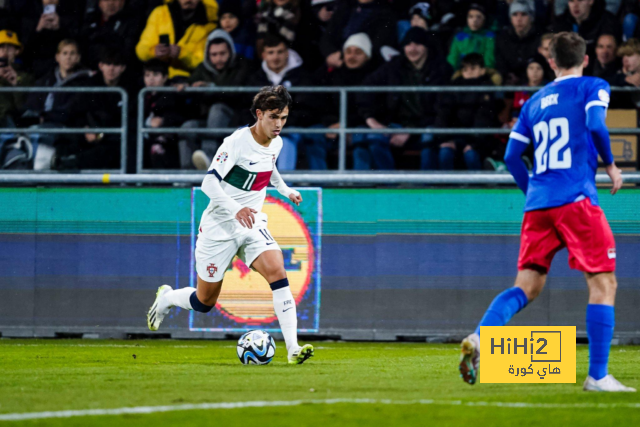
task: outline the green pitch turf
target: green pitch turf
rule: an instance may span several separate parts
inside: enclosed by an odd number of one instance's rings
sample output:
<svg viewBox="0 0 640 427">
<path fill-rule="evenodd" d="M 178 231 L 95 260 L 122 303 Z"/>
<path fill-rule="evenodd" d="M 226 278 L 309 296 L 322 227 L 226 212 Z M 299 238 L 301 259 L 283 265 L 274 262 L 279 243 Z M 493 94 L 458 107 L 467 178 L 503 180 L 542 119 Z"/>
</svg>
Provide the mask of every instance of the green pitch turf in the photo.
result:
<svg viewBox="0 0 640 427">
<path fill-rule="evenodd" d="M 577 346 L 577 384 L 495 385 L 466 385 L 459 379 L 457 370 L 458 346 L 441 344 L 387 343 L 315 343 L 317 355 L 302 366 L 287 366 L 282 342 L 273 363 L 266 366 L 242 366 L 235 355 L 235 341 L 166 341 L 16 340 L 2 339 L 0 343 L 0 414 L 226 402 L 321 400 L 296 406 L 246 407 L 231 409 L 186 410 L 160 413 L 90 416 L 22 421 L 0 421 L 0 425 L 29 426 L 244 426 L 367 426 L 433 425 L 470 426 L 610 426 L 623 427 L 640 425 L 640 393 L 618 394 L 586 393 L 580 390 L 587 371 L 588 351 L 587 346 Z M 612 348 L 610 370 L 623 384 L 640 388 L 640 347 L 625 346 Z M 326 399 L 372 399 L 361 403 L 327 403 Z M 520 407 L 500 405 L 517 402 Z"/>
</svg>

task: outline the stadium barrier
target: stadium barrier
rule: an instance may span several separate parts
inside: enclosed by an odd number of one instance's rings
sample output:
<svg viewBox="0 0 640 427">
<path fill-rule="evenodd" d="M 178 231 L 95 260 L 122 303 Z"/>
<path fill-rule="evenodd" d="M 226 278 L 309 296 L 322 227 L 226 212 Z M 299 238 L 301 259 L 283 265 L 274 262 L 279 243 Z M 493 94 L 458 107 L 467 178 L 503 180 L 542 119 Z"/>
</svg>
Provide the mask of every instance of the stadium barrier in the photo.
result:
<svg viewBox="0 0 640 427">
<path fill-rule="evenodd" d="M 515 185 L 515 181 L 511 175 L 505 172 L 431 172 L 427 171 L 413 172 L 384 172 L 352 171 L 344 173 L 332 171 L 322 172 L 285 172 L 281 174 L 287 183 L 294 184 L 306 184 L 323 185 L 335 187 L 352 186 L 393 185 L 486 185 L 490 186 L 499 185 Z M 0 185 L 112 185 L 137 184 L 160 185 L 201 185 L 204 176 L 203 171 L 195 173 L 183 174 L 152 174 L 148 173 L 134 174 L 109 174 L 83 173 L 79 174 L 35 173 L 10 173 L 0 174 Z M 640 184 L 640 172 L 623 172 L 623 181 L 627 184 Z M 602 184 L 610 184 L 610 179 L 605 173 L 597 173 L 596 182 Z"/>
<path fill-rule="evenodd" d="M 269 229 L 283 250 L 285 266 L 297 302 L 301 333 L 360 340 L 439 340 L 459 338 L 473 329 L 494 296 L 514 284 L 524 197 L 518 189 L 334 189 L 300 188 L 305 202 L 297 208 L 271 188 L 263 211 L 269 215 Z M 0 188 L 0 233 L 0 333 L 3 337 L 32 336 L 115 336 L 147 334 L 145 314 L 160 283 L 180 287 L 194 285 L 193 252 L 199 218 L 209 201 L 199 188 L 98 187 L 90 188 L 20 188 Z M 157 334 L 177 338 L 221 338 L 247 328 L 275 328 L 268 284 L 236 260 L 228 269 L 219 306 L 208 315 L 174 310 Z M 600 192 L 600 202 L 616 237 L 618 289 L 615 338 L 621 342 L 640 342 L 640 319 L 637 308 L 640 303 L 640 262 L 640 189 L 625 189 L 612 198 L 605 189 Z M 568 268 L 566 250 L 557 254 L 545 289 L 537 300 L 514 318 L 513 325 L 576 325 L 579 338 L 585 338 L 586 285 L 581 274 Z"/>
<path fill-rule="evenodd" d="M 128 94 L 122 88 L 116 87 L 0 87 L 0 93 L 37 93 L 42 92 L 65 93 L 116 93 L 120 94 L 122 102 L 121 109 L 121 126 L 118 128 L 38 128 L 31 127 L 25 128 L 0 128 L 0 134 L 84 134 L 89 133 L 120 134 L 121 138 L 120 150 L 121 152 L 119 173 L 126 173 L 127 151 L 128 113 Z M 3 174 L 8 171 L 2 171 Z"/>
<path fill-rule="evenodd" d="M 346 171 L 347 134 L 394 134 L 398 133 L 413 134 L 458 135 L 486 135 L 509 134 L 511 129 L 497 128 L 395 128 L 375 129 L 347 128 L 347 94 L 363 92 L 387 93 L 392 92 L 428 92 L 437 93 L 460 92 L 493 92 L 498 93 L 524 91 L 532 92 L 537 91 L 541 87 L 519 86 L 383 86 L 315 87 L 300 87 L 287 88 L 291 93 L 340 93 L 339 111 L 340 127 L 335 129 L 329 128 L 318 128 L 286 127 L 286 133 L 312 134 L 324 134 L 331 133 L 338 134 L 339 148 L 338 171 L 342 172 Z M 137 158 L 136 169 L 137 173 L 166 173 L 167 171 L 144 169 L 143 160 L 143 147 L 145 134 L 159 133 L 213 135 L 228 135 L 234 132 L 238 128 L 218 128 L 214 129 L 204 128 L 149 128 L 144 126 L 144 94 L 148 92 L 179 92 L 175 87 L 166 87 L 162 88 L 143 88 L 138 95 Z M 192 93 L 256 93 L 262 88 L 258 87 L 230 87 L 221 87 L 184 88 L 181 92 Z M 613 135 L 640 135 L 640 128 L 609 128 L 609 133 Z M 640 89 L 633 87 L 611 87 L 612 92 L 636 92 Z M 193 173 L 193 171 L 182 171 L 182 173 Z"/>
</svg>

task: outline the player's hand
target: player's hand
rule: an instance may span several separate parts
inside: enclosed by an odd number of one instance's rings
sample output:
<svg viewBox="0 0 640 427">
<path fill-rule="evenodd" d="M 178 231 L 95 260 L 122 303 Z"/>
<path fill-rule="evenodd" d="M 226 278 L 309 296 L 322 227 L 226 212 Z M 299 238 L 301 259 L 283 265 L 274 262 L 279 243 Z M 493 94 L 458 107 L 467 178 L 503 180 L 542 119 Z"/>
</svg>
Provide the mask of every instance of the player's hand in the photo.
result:
<svg viewBox="0 0 640 427">
<path fill-rule="evenodd" d="M 292 202 L 298 206 L 299 206 L 303 199 L 299 193 L 295 192 L 296 193 L 291 193 L 289 196 L 289 198 Z"/>
<path fill-rule="evenodd" d="M 621 171 L 613 162 L 612 164 L 606 167 L 606 172 L 612 181 L 613 185 L 610 191 L 611 195 L 615 195 L 622 186 L 623 182 Z"/>
<path fill-rule="evenodd" d="M 254 215 L 257 211 L 248 207 L 244 207 L 236 214 L 236 218 L 242 226 L 247 228 L 252 229 L 253 224 L 255 224 L 255 219 Z"/>
<path fill-rule="evenodd" d="M 397 147 L 401 147 L 405 145 L 410 136 L 410 134 L 394 134 L 390 139 L 390 144 Z"/>
</svg>

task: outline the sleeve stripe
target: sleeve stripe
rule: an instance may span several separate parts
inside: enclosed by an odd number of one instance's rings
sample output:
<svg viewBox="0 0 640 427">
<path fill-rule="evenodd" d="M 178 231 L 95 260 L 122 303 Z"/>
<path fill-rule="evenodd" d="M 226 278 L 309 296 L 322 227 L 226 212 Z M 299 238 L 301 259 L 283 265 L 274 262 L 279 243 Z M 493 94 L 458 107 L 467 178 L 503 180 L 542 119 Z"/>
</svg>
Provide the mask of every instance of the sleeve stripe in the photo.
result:
<svg viewBox="0 0 640 427">
<path fill-rule="evenodd" d="M 219 174 L 215 169 L 213 169 L 209 171 L 208 170 L 207 174 L 212 174 L 220 181 L 222 181 L 222 177 Z"/>
<path fill-rule="evenodd" d="M 587 103 L 585 107 L 585 111 L 594 106 L 601 106 L 607 108 L 608 108 L 608 103 L 606 103 L 602 101 L 595 100 L 588 103 Z"/>
<path fill-rule="evenodd" d="M 522 142 L 528 144 L 531 142 L 530 138 L 527 137 L 517 132 L 513 131 L 509 134 L 509 138 L 517 140 Z"/>
</svg>

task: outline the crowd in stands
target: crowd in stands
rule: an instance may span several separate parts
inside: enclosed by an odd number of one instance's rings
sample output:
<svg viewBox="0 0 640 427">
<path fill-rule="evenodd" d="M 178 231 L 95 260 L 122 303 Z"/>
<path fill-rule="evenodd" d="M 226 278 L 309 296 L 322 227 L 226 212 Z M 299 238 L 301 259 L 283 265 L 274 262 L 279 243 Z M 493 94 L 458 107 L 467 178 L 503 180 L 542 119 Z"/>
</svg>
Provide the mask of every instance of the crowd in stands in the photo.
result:
<svg viewBox="0 0 640 427">
<path fill-rule="evenodd" d="M 146 91 L 143 108 L 145 126 L 156 128 L 234 128 L 251 123 L 249 93 L 184 91 L 185 88 L 280 85 L 291 86 L 541 86 L 555 79 L 547 61 L 552 33 L 574 31 L 587 41 L 589 61 L 585 74 L 603 78 L 613 86 L 640 86 L 640 0 L 159 0 L 0 0 L 0 87 L 115 87 L 124 89 L 129 99 L 128 169 L 135 165 L 137 96 L 141 88 L 176 87 L 176 91 Z M 460 92 L 456 93 L 414 92 L 355 92 L 348 95 L 347 127 L 354 128 L 512 128 L 520 109 L 533 92 Z M 502 169 L 506 138 L 502 135 L 466 134 L 363 133 L 348 135 L 349 170 L 421 169 L 425 170 Z M 0 128 L 101 128 L 122 126 L 122 96 L 113 92 L 1 93 L 0 98 Z M 0 132 L 0 168 L 32 168 L 38 170 L 112 169 L 120 166 L 120 134 L 91 133 L 68 135 L 40 133 L 26 135 Z M 153 133 L 145 136 L 143 152 L 144 168 L 169 169 L 206 169 L 225 135 L 189 133 Z M 286 132 L 278 166 L 281 170 L 304 169 L 323 170 L 337 167 L 338 133 L 312 134 Z M 295 92 L 288 127 L 339 128 L 339 94 Z M 639 108 L 640 92 L 613 94 L 613 108 Z"/>
</svg>

